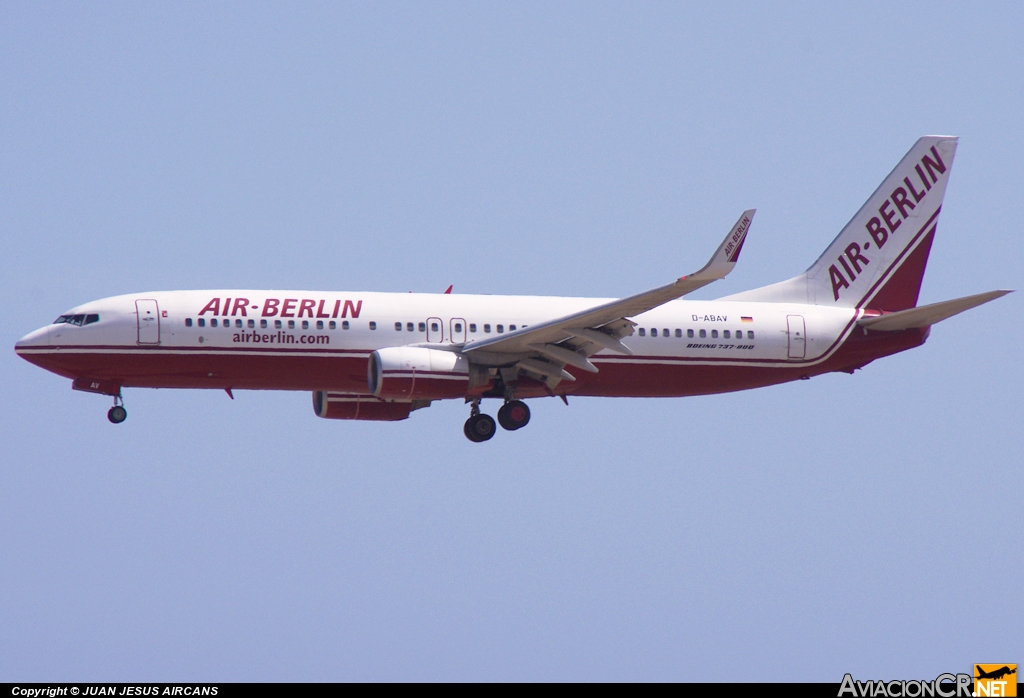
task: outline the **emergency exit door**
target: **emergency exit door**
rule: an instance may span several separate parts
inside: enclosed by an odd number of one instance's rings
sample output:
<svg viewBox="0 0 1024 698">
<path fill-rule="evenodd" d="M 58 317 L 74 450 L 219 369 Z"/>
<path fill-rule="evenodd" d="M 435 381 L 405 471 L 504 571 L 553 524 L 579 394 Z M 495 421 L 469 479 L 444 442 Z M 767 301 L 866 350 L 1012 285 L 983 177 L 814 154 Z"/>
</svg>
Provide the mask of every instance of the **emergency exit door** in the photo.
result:
<svg viewBox="0 0 1024 698">
<path fill-rule="evenodd" d="M 427 341 L 433 343 L 438 343 L 443 342 L 444 336 L 444 328 L 442 320 L 436 317 L 427 318 Z"/>
<path fill-rule="evenodd" d="M 141 299 L 136 301 L 137 316 L 138 344 L 145 344 L 154 345 L 160 343 L 160 324 L 158 304 L 156 300 L 146 299 Z"/>
</svg>

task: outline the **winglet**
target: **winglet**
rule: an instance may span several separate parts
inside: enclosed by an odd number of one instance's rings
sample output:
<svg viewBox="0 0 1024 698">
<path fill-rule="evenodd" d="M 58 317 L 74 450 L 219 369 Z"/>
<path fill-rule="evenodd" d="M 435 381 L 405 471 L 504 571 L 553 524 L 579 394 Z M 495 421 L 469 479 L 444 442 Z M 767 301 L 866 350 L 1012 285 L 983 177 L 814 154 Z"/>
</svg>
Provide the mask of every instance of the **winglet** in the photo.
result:
<svg viewBox="0 0 1024 698">
<path fill-rule="evenodd" d="M 680 279 L 711 281 L 721 279 L 730 273 L 738 260 L 746 236 L 749 230 L 756 209 L 750 209 L 743 213 L 729 232 L 720 246 L 706 265 L 697 272 Z"/>
</svg>

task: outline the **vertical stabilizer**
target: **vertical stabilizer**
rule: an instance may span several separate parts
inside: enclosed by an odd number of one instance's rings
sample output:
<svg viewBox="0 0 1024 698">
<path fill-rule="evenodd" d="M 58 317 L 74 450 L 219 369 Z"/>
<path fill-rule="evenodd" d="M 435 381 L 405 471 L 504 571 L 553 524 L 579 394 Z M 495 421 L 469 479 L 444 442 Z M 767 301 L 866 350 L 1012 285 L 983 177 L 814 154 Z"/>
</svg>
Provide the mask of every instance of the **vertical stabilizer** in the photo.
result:
<svg viewBox="0 0 1024 698">
<path fill-rule="evenodd" d="M 925 136 L 916 143 L 814 264 L 803 274 L 790 280 L 731 296 L 730 300 L 807 303 L 848 307 L 867 307 L 892 311 L 915 307 L 957 145 L 957 138 L 946 136 Z"/>
</svg>

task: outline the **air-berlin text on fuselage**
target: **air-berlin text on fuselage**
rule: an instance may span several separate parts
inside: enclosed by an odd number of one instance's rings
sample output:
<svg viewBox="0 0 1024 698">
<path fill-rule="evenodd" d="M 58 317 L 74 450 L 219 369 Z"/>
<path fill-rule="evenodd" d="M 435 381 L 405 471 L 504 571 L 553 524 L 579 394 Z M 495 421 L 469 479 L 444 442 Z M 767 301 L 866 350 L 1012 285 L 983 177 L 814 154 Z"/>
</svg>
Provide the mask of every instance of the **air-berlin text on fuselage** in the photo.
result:
<svg viewBox="0 0 1024 698">
<path fill-rule="evenodd" d="M 930 149 L 931 155 L 925 154 L 914 168 L 916 178 L 911 174 L 903 178 L 903 186 L 897 186 L 878 208 L 879 216 L 873 217 L 864 225 L 870 238 L 861 245 L 852 241 L 837 259 L 839 266 L 833 264 L 828 268 L 835 301 L 839 300 L 842 289 L 849 289 L 851 284 L 872 261 L 862 251 L 871 249 L 872 241 L 876 248 L 881 249 L 915 208 L 924 200 L 931 189 L 938 181 L 938 175 L 946 173 L 947 167 L 933 145 Z M 920 187 L 919 191 L 915 186 L 915 180 Z"/>
<path fill-rule="evenodd" d="M 299 318 L 304 317 L 324 319 L 344 318 L 349 317 L 356 318 L 360 316 L 363 301 L 342 300 L 338 299 L 333 300 L 300 298 L 266 298 L 263 303 L 261 317 Z M 208 302 L 198 314 L 201 316 L 207 313 L 217 316 L 247 316 L 247 310 L 260 311 L 260 305 L 254 304 L 247 298 L 225 298 L 215 297 Z"/>
</svg>

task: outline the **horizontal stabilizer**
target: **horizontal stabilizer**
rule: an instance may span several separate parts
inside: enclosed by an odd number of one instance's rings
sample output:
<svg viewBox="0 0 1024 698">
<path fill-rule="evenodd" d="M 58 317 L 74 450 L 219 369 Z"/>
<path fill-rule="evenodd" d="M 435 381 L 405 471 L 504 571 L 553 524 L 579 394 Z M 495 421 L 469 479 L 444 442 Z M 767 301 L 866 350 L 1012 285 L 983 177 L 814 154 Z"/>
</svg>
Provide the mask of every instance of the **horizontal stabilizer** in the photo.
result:
<svg viewBox="0 0 1024 698">
<path fill-rule="evenodd" d="M 879 331 L 892 331 L 927 327 L 960 313 L 988 302 L 1012 292 L 1008 290 L 996 290 L 980 294 L 913 308 L 876 316 L 863 317 L 857 322 L 860 326 Z"/>
</svg>

